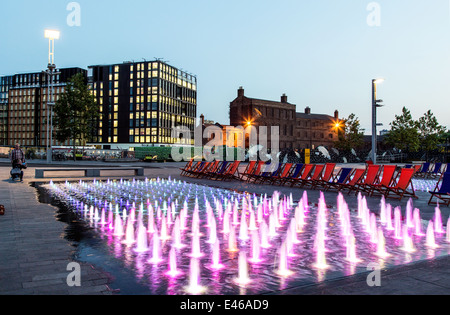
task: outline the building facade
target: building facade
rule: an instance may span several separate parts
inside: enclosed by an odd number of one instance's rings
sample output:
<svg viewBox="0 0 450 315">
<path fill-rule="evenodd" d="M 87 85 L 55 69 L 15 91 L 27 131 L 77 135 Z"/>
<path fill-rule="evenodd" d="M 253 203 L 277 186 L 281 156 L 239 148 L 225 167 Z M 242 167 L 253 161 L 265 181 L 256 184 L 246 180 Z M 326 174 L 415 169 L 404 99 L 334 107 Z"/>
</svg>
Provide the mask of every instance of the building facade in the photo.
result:
<svg viewBox="0 0 450 315">
<path fill-rule="evenodd" d="M 155 146 L 179 144 L 186 145 L 192 145 L 194 141 L 172 137 L 172 127 L 187 126 L 193 133 L 196 124 L 197 106 L 197 78 L 159 60 L 147 62 L 126 62 L 121 64 L 89 66 L 89 80 L 94 95 L 100 107 L 100 117 L 98 123 L 98 129 L 91 139 L 92 144 L 104 149 L 127 148 L 139 146 Z"/>
<path fill-rule="evenodd" d="M 271 141 L 272 135 L 270 126 L 279 126 L 279 133 L 280 141 L 279 143 L 280 149 L 290 148 L 294 148 L 295 142 L 296 106 L 289 103 L 286 95 L 283 95 L 280 102 L 250 98 L 245 96 L 244 90 L 241 86 L 238 91 L 238 97 L 230 103 L 230 124 L 233 126 L 256 127 L 258 131 L 260 126 L 267 126 L 267 141 L 268 147 L 271 147 Z"/>
<path fill-rule="evenodd" d="M 88 144 L 95 145 L 100 149 L 128 149 L 137 146 L 162 146 L 175 144 L 192 145 L 195 140 L 172 137 L 172 127 L 185 126 L 193 133 L 196 124 L 197 106 L 197 77 L 157 60 L 149 62 L 127 62 L 120 64 L 90 66 L 87 70 L 79 68 L 58 69 L 54 79 L 54 101 L 58 100 L 61 93 L 64 93 L 67 82 L 73 75 L 80 73 L 84 75 L 100 108 L 100 117 L 97 122 L 98 128 L 90 137 Z M 47 111 L 48 77 L 45 71 L 0 77 L 0 146 L 12 146 L 17 142 L 24 147 L 43 148 L 47 147 Z M 52 146 L 72 146 L 71 140 L 60 144 L 54 138 Z"/>
<path fill-rule="evenodd" d="M 334 116 L 331 116 L 323 114 L 312 114 L 310 108 L 306 106 L 304 113 L 296 112 L 296 127 L 295 132 L 296 136 L 295 147 L 299 149 L 314 149 L 320 146 L 329 147 L 333 147 L 334 143 L 338 140 L 338 128 L 341 128 L 341 121 L 339 118 L 339 112 L 335 110 Z"/>
<path fill-rule="evenodd" d="M 313 149 L 319 146 L 331 147 L 338 138 L 338 128 L 340 122 L 338 110 L 332 116 L 320 114 L 313 114 L 308 106 L 303 114 L 296 112 L 296 105 L 289 103 L 286 95 L 281 96 L 280 102 L 264 100 L 246 97 L 243 87 L 239 88 L 237 98 L 230 103 L 230 124 L 233 126 L 253 126 L 257 128 L 264 126 L 268 126 L 268 147 L 271 148 L 271 141 L 270 126 L 279 126 L 279 147 L 281 150 L 286 149 Z"/>
<path fill-rule="evenodd" d="M 8 115 L 9 105 L 8 107 L 9 101 L 9 89 L 11 89 L 13 76 L 7 76 L 3 77 L 0 77 L 0 146 L 4 146 L 8 145 Z"/>
<path fill-rule="evenodd" d="M 25 147 L 31 147 L 42 148 L 47 146 L 47 116 L 48 76 L 46 72 L 39 72 L 35 73 L 26 73 L 0 78 L 0 119 L 1 123 L 0 128 L 0 145 L 13 146 L 18 143 Z M 63 69 L 58 69 L 58 73 L 54 77 L 53 93 L 55 101 L 59 99 L 60 94 L 64 92 L 66 86 L 69 79 L 77 73 L 81 73 L 86 77 L 87 71 L 80 68 L 67 68 Z M 52 145 L 70 145 L 69 142 L 61 144 L 54 140 Z"/>
</svg>

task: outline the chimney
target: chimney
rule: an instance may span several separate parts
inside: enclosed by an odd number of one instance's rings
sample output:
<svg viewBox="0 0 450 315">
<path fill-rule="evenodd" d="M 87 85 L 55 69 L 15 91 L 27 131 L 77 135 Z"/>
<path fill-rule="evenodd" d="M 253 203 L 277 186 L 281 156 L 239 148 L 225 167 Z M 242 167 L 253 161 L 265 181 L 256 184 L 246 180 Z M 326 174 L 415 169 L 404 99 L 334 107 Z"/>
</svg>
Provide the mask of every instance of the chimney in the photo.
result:
<svg viewBox="0 0 450 315">
<path fill-rule="evenodd" d="M 337 109 L 334 113 L 334 117 L 335 119 L 339 119 L 339 112 Z"/>
<path fill-rule="evenodd" d="M 306 107 L 305 110 L 305 114 L 311 115 L 309 114 L 311 114 L 311 110 L 310 107 Z"/>
<path fill-rule="evenodd" d="M 200 117 L 201 121 L 201 125 L 203 126 L 205 122 L 205 117 L 202 113 Z"/>
<path fill-rule="evenodd" d="M 244 95 L 244 90 L 242 86 L 238 89 L 238 97 L 243 97 Z"/>
<path fill-rule="evenodd" d="M 281 97 L 281 103 L 288 103 L 288 96 L 287 98 L 286 94 L 283 94 Z"/>
</svg>

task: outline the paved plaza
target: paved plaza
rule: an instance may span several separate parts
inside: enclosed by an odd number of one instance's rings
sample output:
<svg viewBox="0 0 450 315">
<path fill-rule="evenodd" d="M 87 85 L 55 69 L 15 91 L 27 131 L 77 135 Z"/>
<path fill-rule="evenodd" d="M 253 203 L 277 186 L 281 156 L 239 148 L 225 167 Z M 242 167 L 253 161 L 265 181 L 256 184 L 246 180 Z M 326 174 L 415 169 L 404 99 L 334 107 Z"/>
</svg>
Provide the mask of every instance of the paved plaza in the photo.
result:
<svg viewBox="0 0 450 315">
<path fill-rule="evenodd" d="M 65 172 L 50 174 L 44 179 L 35 179 L 35 168 L 48 167 L 43 162 L 30 162 L 25 174 L 23 183 L 9 181 L 10 164 L 3 159 L 0 163 L 0 203 L 6 207 L 6 214 L 0 217 L 0 295 L 39 295 L 43 294 L 64 295 L 120 294 L 120 287 L 115 287 L 112 280 L 113 276 L 90 264 L 81 263 L 81 286 L 70 287 L 67 283 L 68 276 L 72 270 L 68 270 L 69 263 L 75 261 L 76 243 L 65 238 L 66 223 L 57 220 L 55 207 L 39 202 L 33 183 L 38 182 L 77 180 L 81 178 L 66 178 Z M 369 287 L 366 282 L 367 274 L 360 274 L 309 286 L 295 287 L 272 294 L 286 295 L 301 294 L 305 295 L 336 294 L 344 295 L 361 294 L 365 295 L 380 294 L 433 294 L 446 295 L 450 294 L 450 257 L 445 257 L 392 268 L 381 271 L 381 287 Z M 141 166 L 145 167 L 145 177 L 154 178 L 158 177 L 184 180 L 189 182 L 242 191 L 272 195 L 275 190 L 287 195 L 292 193 L 294 200 L 299 200 L 304 190 L 283 187 L 274 187 L 267 185 L 257 185 L 238 182 L 221 182 L 181 177 L 179 168 L 186 163 L 147 164 L 143 163 L 121 163 L 110 164 L 102 162 L 78 162 L 76 166 Z M 419 199 L 414 201 L 414 207 L 421 209 L 422 220 L 431 220 L 434 214 L 434 206 L 428 206 L 429 193 L 425 192 L 418 192 Z M 368 208 L 376 211 L 379 207 L 380 197 L 368 198 Z M 54 163 L 51 168 L 75 168 L 73 162 Z M 337 194 L 333 192 L 326 192 L 325 197 L 328 203 L 335 202 Z M 355 196 L 346 196 L 350 208 L 355 209 L 357 201 Z M 308 191 L 309 200 L 313 202 L 319 198 L 319 191 Z M 408 198 L 400 202 L 389 200 L 392 205 L 405 208 Z M 446 223 L 450 213 L 448 208 L 442 207 L 443 222 Z M 116 178 L 117 172 L 104 173 L 108 178 Z"/>
</svg>

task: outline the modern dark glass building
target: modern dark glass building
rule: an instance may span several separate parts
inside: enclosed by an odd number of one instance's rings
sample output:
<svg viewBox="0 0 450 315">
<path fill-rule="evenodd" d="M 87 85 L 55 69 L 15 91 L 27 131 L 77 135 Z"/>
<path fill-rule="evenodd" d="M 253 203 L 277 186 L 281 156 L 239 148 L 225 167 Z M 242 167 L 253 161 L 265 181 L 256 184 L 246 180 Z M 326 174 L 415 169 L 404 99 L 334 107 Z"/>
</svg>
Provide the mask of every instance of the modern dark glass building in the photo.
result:
<svg viewBox="0 0 450 315">
<path fill-rule="evenodd" d="M 44 72 L 16 74 L 11 76 L 0 77 L 0 145 L 9 146 L 14 146 L 17 142 L 24 147 L 45 148 L 47 144 L 47 107 L 48 85 L 48 75 Z M 63 69 L 58 69 L 54 79 L 53 89 L 56 101 L 61 93 L 63 93 L 69 79 L 77 73 L 82 73 L 87 79 L 87 71 L 80 68 L 65 68 Z M 57 143 L 54 139 L 53 146 L 60 145 L 70 145 L 69 142 L 63 144 Z"/>
<path fill-rule="evenodd" d="M 5 76 L 0 78 L 0 145 L 4 146 L 8 144 L 8 101 L 9 90 L 12 85 L 13 76 Z"/>
<path fill-rule="evenodd" d="M 101 114 L 99 119 L 97 132 L 93 135 L 91 144 L 96 145 L 102 149 L 125 149 L 142 146 L 163 146 L 177 144 L 192 145 L 193 141 L 176 138 L 172 138 L 172 128 L 178 126 L 187 126 L 193 133 L 196 122 L 197 110 L 197 78 L 162 61 L 130 62 L 125 62 L 121 64 L 90 66 L 88 71 L 90 84 L 94 95 L 100 107 Z"/>
</svg>

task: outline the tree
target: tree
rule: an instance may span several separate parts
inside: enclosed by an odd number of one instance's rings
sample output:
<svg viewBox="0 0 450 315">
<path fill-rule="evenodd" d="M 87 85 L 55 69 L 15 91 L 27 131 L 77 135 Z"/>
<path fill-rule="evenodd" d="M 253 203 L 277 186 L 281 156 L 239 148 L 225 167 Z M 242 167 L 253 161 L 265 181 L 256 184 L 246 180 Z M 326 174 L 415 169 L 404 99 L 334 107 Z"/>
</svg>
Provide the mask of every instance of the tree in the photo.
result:
<svg viewBox="0 0 450 315">
<path fill-rule="evenodd" d="M 419 150 L 420 144 L 419 132 L 418 129 L 417 124 L 412 118 L 410 111 L 405 107 L 403 107 L 401 116 L 396 115 L 394 121 L 390 123 L 391 129 L 386 138 L 386 142 L 394 147 L 403 151 L 408 151 L 415 152 Z"/>
<path fill-rule="evenodd" d="M 84 146 L 86 142 L 86 138 L 91 135 L 97 126 L 97 119 L 99 116 L 99 107 L 87 84 L 82 74 L 75 74 L 68 82 L 64 92 L 54 106 L 56 132 L 55 136 L 58 141 L 63 142 L 70 140 L 72 141 L 74 154 L 74 160 L 76 160 L 76 143 Z"/>
<path fill-rule="evenodd" d="M 417 126 L 420 140 L 421 148 L 426 151 L 427 155 L 429 151 L 432 151 L 438 149 L 438 145 L 442 143 L 442 135 L 446 132 L 446 128 L 442 126 L 438 123 L 437 119 L 429 109 L 417 122 Z"/>
<path fill-rule="evenodd" d="M 344 151 L 345 152 L 349 152 L 353 149 L 358 149 L 363 145 L 364 141 L 364 133 L 361 131 L 359 118 L 357 118 L 355 114 L 351 113 L 348 118 L 343 120 L 343 129 L 338 131 L 338 139 L 335 143 L 335 147 Z"/>
</svg>

